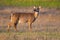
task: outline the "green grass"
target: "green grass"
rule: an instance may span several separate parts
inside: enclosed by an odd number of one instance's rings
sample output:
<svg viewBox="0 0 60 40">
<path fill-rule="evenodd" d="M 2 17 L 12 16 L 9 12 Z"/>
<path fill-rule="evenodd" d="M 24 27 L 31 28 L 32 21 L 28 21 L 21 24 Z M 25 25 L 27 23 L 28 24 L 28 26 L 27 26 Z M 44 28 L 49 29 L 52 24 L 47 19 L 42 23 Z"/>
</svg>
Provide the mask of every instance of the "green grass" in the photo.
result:
<svg viewBox="0 0 60 40">
<path fill-rule="evenodd" d="M 53 8 L 60 8 L 60 0 L 56 0 L 52 1 L 47 0 L 43 1 L 45 0 L 0 0 L 0 6 L 21 6 L 25 7 L 28 6 L 40 6 Z"/>
<path fill-rule="evenodd" d="M 57 40 L 55 39 L 59 40 L 60 38 L 60 33 L 55 33 L 43 32 L 8 32 L 10 33 L 6 32 L 2 32 L 1 34 L 0 32 L 0 40 L 42 40 L 40 39 L 45 40 Z"/>
<path fill-rule="evenodd" d="M 4 35 L 2 34 L 8 35 L 12 35 L 13 34 L 22 36 L 26 36 L 27 34 L 28 38 L 30 36 L 42 36 L 49 37 L 60 38 L 60 33 L 56 32 L 57 33 L 53 32 L 54 33 L 46 32 L 4 32 L 0 33 L 0 35 Z"/>
</svg>

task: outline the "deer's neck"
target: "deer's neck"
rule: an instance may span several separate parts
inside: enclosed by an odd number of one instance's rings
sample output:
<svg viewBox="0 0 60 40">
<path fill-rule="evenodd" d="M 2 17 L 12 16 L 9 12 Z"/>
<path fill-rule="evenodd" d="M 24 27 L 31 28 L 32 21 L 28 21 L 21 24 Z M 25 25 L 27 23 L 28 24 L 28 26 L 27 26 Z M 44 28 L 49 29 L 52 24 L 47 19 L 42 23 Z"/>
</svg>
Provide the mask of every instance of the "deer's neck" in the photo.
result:
<svg viewBox="0 0 60 40">
<path fill-rule="evenodd" d="M 34 13 L 34 18 L 33 23 L 35 21 L 38 16 L 39 13 L 37 12 Z"/>
<path fill-rule="evenodd" d="M 35 18 L 37 18 L 39 13 L 37 12 L 34 13 Z"/>
</svg>

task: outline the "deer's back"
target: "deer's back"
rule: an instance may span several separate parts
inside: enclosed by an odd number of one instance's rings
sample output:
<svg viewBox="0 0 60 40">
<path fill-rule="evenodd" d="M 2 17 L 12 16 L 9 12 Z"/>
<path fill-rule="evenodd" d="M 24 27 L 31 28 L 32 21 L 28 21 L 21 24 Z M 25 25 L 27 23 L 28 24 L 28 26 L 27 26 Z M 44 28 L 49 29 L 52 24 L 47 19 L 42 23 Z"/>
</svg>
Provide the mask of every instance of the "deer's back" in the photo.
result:
<svg viewBox="0 0 60 40">
<path fill-rule="evenodd" d="M 19 22 L 28 22 L 30 19 L 31 23 L 34 19 L 34 13 L 14 13 L 15 17 L 18 18 L 19 18 Z"/>
</svg>

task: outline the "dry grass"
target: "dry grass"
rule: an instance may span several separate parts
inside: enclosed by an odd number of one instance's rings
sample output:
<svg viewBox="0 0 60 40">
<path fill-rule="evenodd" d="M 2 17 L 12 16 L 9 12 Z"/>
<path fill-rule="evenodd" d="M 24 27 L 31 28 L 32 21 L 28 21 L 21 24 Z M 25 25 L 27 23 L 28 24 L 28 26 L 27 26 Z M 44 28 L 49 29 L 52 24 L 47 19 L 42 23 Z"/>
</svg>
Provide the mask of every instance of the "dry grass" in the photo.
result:
<svg viewBox="0 0 60 40">
<path fill-rule="evenodd" d="M 2 32 L 4 33 L 0 33 L 0 40 L 48 40 L 46 39 L 51 40 L 59 40 L 60 38 L 60 33 L 54 33 L 42 32 L 8 32 L 10 33 L 6 32 Z"/>
<path fill-rule="evenodd" d="M 7 12 L 4 11 L 3 10 L 2 11 L 0 10 L 0 40 L 60 40 L 60 10 L 57 10 L 57 9 L 42 9 L 41 13 L 35 22 L 33 23 L 33 25 L 32 25 L 32 31 L 30 33 L 28 29 L 28 25 L 27 24 L 19 24 L 17 25 L 18 32 L 15 32 L 12 26 L 10 30 L 10 32 L 7 32 L 7 23 L 10 21 L 10 14 L 7 13 Z M 7 14 L 5 14 L 6 12 Z M 44 10 L 46 10 L 44 11 Z M 30 9 L 31 10 L 31 9 Z M 9 11 L 9 10 L 8 10 Z M 3 12 L 3 13 L 2 13 Z"/>
</svg>

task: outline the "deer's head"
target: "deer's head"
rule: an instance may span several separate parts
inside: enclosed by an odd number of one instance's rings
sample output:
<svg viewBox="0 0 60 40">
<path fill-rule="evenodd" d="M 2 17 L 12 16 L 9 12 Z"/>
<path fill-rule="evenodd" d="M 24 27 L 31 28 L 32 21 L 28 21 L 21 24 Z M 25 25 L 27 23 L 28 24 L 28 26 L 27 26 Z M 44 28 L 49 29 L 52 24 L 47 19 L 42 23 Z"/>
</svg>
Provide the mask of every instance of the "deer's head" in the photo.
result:
<svg viewBox="0 0 60 40">
<path fill-rule="evenodd" d="M 37 17 L 39 13 L 40 9 L 41 11 L 41 6 L 37 7 L 34 6 L 34 16 Z"/>
</svg>

